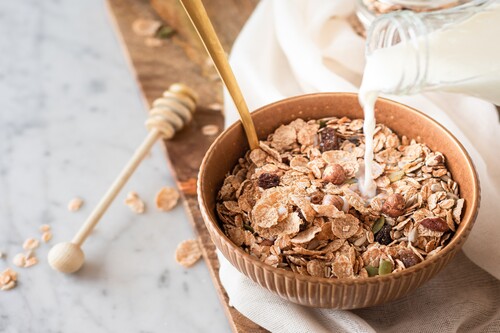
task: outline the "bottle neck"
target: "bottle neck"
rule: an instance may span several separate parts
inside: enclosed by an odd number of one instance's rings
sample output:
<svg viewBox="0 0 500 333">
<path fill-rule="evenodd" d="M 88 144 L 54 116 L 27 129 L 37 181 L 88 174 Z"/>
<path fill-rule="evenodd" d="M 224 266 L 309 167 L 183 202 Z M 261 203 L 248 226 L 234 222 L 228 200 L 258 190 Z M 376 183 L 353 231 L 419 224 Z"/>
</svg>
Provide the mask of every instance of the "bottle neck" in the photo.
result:
<svg viewBox="0 0 500 333">
<path fill-rule="evenodd" d="M 381 16 L 373 23 L 369 30 L 367 35 L 366 54 L 369 58 L 376 50 L 390 47 L 402 43 L 406 44 L 406 59 L 400 59 L 398 63 L 394 63 L 394 69 L 399 74 L 400 78 L 398 82 L 394 86 L 392 91 L 385 91 L 385 93 L 404 94 L 411 94 L 420 91 L 425 84 L 426 80 L 429 58 L 429 50 L 427 41 L 428 29 L 424 22 L 418 15 L 411 11 L 402 11 Z M 412 65 L 412 71 L 405 70 L 404 66 Z"/>
</svg>

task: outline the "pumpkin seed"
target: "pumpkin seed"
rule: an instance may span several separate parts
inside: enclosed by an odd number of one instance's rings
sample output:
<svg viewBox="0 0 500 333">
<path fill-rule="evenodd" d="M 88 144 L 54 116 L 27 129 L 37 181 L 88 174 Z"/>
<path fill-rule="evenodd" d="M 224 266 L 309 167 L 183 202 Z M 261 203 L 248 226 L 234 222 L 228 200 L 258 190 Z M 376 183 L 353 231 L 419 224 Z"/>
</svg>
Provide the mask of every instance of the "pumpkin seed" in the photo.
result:
<svg viewBox="0 0 500 333">
<path fill-rule="evenodd" d="M 372 232 L 375 234 L 381 230 L 381 229 L 385 223 L 385 218 L 386 217 L 382 216 L 378 218 L 372 227 Z"/>
<path fill-rule="evenodd" d="M 365 266 L 365 268 L 368 273 L 369 277 L 372 277 L 378 275 L 379 269 L 379 268 L 371 266 L 372 265 L 367 265 L 369 266 Z"/>
<path fill-rule="evenodd" d="M 380 262 L 378 270 L 378 274 L 381 275 L 385 275 L 391 273 L 392 271 L 393 266 L 391 261 L 386 259 L 381 259 Z"/>
</svg>

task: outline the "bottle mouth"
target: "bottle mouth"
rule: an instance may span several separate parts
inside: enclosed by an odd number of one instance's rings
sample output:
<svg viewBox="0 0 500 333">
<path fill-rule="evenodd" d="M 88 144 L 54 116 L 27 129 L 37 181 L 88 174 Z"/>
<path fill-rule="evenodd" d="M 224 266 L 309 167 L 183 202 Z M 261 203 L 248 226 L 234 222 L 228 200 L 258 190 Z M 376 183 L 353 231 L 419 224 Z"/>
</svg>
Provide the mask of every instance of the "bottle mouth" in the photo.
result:
<svg viewBox="0 0 500 333">
<path fill-rule="evenodd" d="M 430 12 L 443 10 L 462 6 L 466 4 L 475 3 L 482 1 L 488 1 L 486 0 L 435 0 L 431 1 L 427 0 L 356 0 L 356 14 L 359 20 L 363 25 L 366 31 L 376 18 L 381 15 L 393 12 L 398 12 L 402 10 L 408 10 L 418 12 Z"/>
<path fill-rule="evenodd" d="M 409 10 L 420 11 L 429 11 L 440 10 L 455 7 L 472 1 L 474 0 L 435 0 L 431 1 L 415 0 L 391 0 L 389 1 L 383 1 L 390 3 L 395 6 L 399 6 Z"/>
</svg>

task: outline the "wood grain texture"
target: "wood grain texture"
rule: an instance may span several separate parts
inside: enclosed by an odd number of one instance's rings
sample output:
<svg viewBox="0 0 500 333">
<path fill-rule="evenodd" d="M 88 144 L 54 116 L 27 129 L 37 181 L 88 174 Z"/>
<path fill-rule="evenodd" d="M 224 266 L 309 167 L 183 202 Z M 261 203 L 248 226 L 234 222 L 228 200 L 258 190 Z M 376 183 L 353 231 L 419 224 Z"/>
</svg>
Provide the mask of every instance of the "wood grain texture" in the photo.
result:
<svg viewBox="0 0 500 333">
<path fill-rule="evenodd" d="M 221 104 L 222 88 L 220 81 L 216 77 L 216 73 L 196 35 L 177 0 L 108 0 L 110 12 L 130 63 L 142 92 L 147 106 L 174 82 L 182 82 L 194 89 L 200 96 L 198 105 L 193 121 L 176 135 L 173 139 L 164 142 L 170 167 L 183 197 L 186 210 L 202 245 L 203 255 L 233 332 L 268 332 L 229 306 L 227 294 L 221 284 L 218 275 L 219 265 L 213 244 L 203 222 L 196 197 L 196 179 L 203 155 L 216 137 L 203 135 L 201 129 L 208 124 L 213 124 L 223 129 L 223 116 L 220 110 L 213 110 L 212 103 Z M 242 26 L 258 2 L 257 0 L 205 0 L 204 4 L 224 47 L 227 53 Z M 146 47 L 145 37 L 137 36 L 132 30 L 132 23 L 138 18 L 162 20 L 178 32 L 159 47 Z"/>
</svg>

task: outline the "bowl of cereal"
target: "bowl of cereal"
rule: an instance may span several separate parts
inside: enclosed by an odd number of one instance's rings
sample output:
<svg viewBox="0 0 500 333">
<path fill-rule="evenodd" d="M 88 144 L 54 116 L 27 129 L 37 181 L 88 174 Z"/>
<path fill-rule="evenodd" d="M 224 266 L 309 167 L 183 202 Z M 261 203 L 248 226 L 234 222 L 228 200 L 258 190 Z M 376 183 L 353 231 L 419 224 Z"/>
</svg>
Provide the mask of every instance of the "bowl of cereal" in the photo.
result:
<svg viewBox="0 0 500 333">
<path fill-rule="evenodd" d="M 209 149 L 201 165 L 198 182 L 198 197 L 203 218 L 214 243 L 232 265 L 245 275 L 263 287 L 290 301 L 307 306 L 346 309 L 362 308 L 387 302 L 406 295 L 438 273 L 460 249 L 469 234 L 477 215 L 480 193 L 478 179 L 472 161 L 462 145 L 443 127 L 427 116 L 407 106 L 385 99 L 377 100 L 372 173 L 377 187 L 375 197 L 366 197 L 360 189 L 364 165 L 363 112 L 354 93 L 321 93 L 293 97 L 262 107 L 251 114 L 261 143 L 259 148 L 250 152 L 241 123 L 236 123 L 223 132 Z"/>
</svg>

